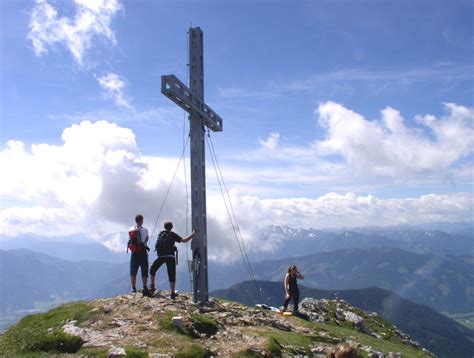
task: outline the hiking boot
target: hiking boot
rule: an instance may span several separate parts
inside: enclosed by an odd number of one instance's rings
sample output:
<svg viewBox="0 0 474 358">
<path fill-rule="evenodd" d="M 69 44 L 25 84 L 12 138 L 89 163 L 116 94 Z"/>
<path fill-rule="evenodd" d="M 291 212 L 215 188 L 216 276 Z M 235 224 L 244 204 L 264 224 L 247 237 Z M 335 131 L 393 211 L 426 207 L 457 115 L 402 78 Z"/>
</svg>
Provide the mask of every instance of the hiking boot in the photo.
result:
<svg viewBox="0 0 474 358">
<path fill-rule="evenodd" d="M 137 293 L 137 289 L 134 287 L 132 287 L 132 293 Z"/>
<path fill-rule="evenodd" d="M 150 296 L 151 294 L 152 296 L 155 292 L 156 291 L 154 286 L 151 286 L 149 289 Z"/>
<path fill-rule="evenodd" d="M 150 297 L 151 295 L 149 289 L 146 287 L 144 287 L 142 291 L 143 296 L 146 297 Z"/>
<path fill-rule="evenodd" d="M 170 296 L 172 300 L 173 299 L 174 300 L 178 294 L 176 292 L 172 292 Z"/>
</svg>

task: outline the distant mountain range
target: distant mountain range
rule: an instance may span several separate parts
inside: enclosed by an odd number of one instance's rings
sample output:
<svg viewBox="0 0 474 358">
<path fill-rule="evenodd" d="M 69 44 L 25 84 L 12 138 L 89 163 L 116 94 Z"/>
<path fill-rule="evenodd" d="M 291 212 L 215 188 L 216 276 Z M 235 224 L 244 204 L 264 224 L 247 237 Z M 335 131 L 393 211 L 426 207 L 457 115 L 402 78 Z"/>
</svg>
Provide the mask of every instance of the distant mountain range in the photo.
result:
<svg viewBox="0 0 474 358">
<path fill-rule="evenodd" d="M 426 306 L 414 303 L 386 290 L 379 288 L 368 288 L 353 290 L 336 290 L 331 291 L 316 289 L 300 286 L 301 299 L 307 297 L 332 299 L 337 298 L 343 299 L 352 305 L 367 311 L 374 311 L 406 332 L 423 345 L 441 357 L 472 357 L 474 353 L 474 332 Z M 213 296 L 241 302 L 250 305 L 261 303 L 259 289 L 267 305 L 281 307 L 284 296 L 284 290 L 281 282 L 258 281 L 259 282 L 247 281 L 235 285 L 227 289 L 217 290 L 209 293 Z"/>
<path fill-rule="evenodd" d="M 431 254 L 418 254 L 395 248 L 385 247 L 374 247 L 361 249 L 342 249 L 305 256 L 275 260 L 269 260 L 252 263 L 253 270 L 257 279 L 282 282 L 284 275 L 290 265 L 295 264 L 305 276 L 304 285 L 326 289 L 356 289 L 370 287 L 379 287 L 387 289 L 415 302 L 428 305 L 440 311 L 446 311 L 454 313 L 465 312 L 472 312 L 474 305 L 474 256 L 443 257 Z M 236 263 L 231 266 L 215 265 L 210 263 L 210 273 L 214 287 L 226 287 L 236 283 L 243 277 L 250 278 L 242 264 Z"/>
<path fill-rule="evenodd" d="M 74 235 L 50 238 L 29 234 L 14 237 L 4 236 L 0 237 L 0 249 L 6 250 L 19 249 L 26 249 L 32 251 L 46 254 L 50 256 L 69 261 L 92 261 L 111 262 L 115 263 L 126 262 L 129 258 L 126 252 L 126 243 L 124 243 L 122 252 L 115 252 L 110 250 L 99 242 L 89 239 L 82 235 Z"/>
<path fill-rule="evenodd" d="M 255 240 L 257 247 L 250 245 L 249 255 L 255 276 L 260 280 L 281 281 L 290 264 L 296 264 L 306 275 L 305 285 L 325 289 L 354 289 L 370 287 L 382 287 L 420 304 L 426 304 L 440 311 L 452 313 L 472 313 L 474 305 L 474 264 L 472 223 L 441 223 L 419 226 L 397 226 L 386 228 L 358 228 L 331 230 L 297 229 L 286 227 L 270 226 L 263 229 Z M 37 308 L 44 309 L 64 301 L 110 296 L 130 290 L 129 277 L 129 256 L 126 252 L 125 239 L 122 234 L 123 248 L 119 253 L 111 251 L 101 243 L 80 235 L 49 238 L 29 234 L 16 236 L 0 235 L 0 248 L 7 251 L 0 250 L 0 321 L 8 313 Z M 209 262 L 209 286 L 211 290 L 227 287 L 250 278 L 237 252 L 233 263 Z M 191 291 L 190 278 L 182 252 L 177 270 L 177 288 L 182 291 Z M 157 287 L 168 289 L 166 270 L 164 266 L 157 275 Z M 150 256 L 150 263 L 156 256 L 153 252 Z"/>
<path fill-rule="evenodd" d="M 256 260 L 284 258 L 290 256 L 300 256 L 315 253 L 331 251 L 338 249 L 379 247 L 384 246 L 398 248 L 417 253 L 429 253 L 442 256 L 449 255 L 453 256 L 462 255 L 469 255 L 474 256 L 474 232 L 472 224 L 459 223 L 455 224 L 445 224 L 447 232 L 438 230 L 441 224 L 423 227 L 403 226 L 398 226 L 379 228 L 375 227 L 342 229 L 326 231 L 311 229 L 298 229 L 281 226 L 269 226 L 261 230 L 260 236 L 258 241 L 264 250 L 254 251 L 252 257 Z M 436 228 L 429 231 L 429 227 Z"/>
<path fill-rule="evenodd" d="M 262 229 L 254 240 L 249 244 L 249 256 L 252 261 L 300 256 L 339 249 L 380 247 L 384 246 L 397 248 L 416 253 L 429 253 L 441 256 L 474 256 L 474 223 L 435 223 L 422 225 L 402 225 L 387 227 L 366 227 L 325 230 L 307 229 L 299 229 L 283 226 L 268 226 Z M 32 234 L 24 234 L 16 236 L 0 235 L 0 249 L 8 250 L 15 249 L 27 249 L 36 252 L 40 252 L 69 261 L 79 261 L 83 260 L 113 262 L 127 262 L 129 257 L 126 252 L 127 233 L 120 233 L 103 238 L 104 243 L 112 239 L 120 242 L 119 248 L 123 248 L 118 252 L 110 251 L 102 242 L 89 239 L 81 234 L 65 236 L 49 237 L 44 237 Z"/>
<path fill-rule="evenodd" d="M 114 295 L 124 291 L 106 289 L 104 284 L 117 275 L 118 271 L 123 273 L 124 265 L 120 264 L 88 261 L 72 262 L 59 259 L 40 253 L 20 249 L 6 251 L 0 250 L 0 304 L 0 312 L 4 312 L 9 310 L 28 309 L 48 303 L 59 303 L 67 301 L 100 297 L 104 295 Z"/>
<path fill-rule="evenodd" d="M 473 311 L 474 303 L 474 258 L 466 256 L 462 257 L 442 257 L 431 254 L 418 254 L 394 248 L 375 248 L 337 250 L 299 257 L 262 261 L 251 264 L 256 278 L 262 280 L 281 281 L 289 265 L 296 264 L 306 277 L 304 284 L 323 289 L 351 289 L 371 287 L 379 287 L 387 289 L 420 304 L 426 304 L 438 310 L 453 313 L 465 313 Z M 129 261 L 118 263 L 87 261 L 79 261 L 73 262 L 51 257 L 47 255 L 21 249 L 17 250 L 0 251 L 0 283 L 2 298 L 0 305 L 0 312 L 9 309 L 28 309 L 34 307 L 33 303 L 52 302 L 61 298 L 65 299 L 92 298 L 123 293 L 129 291 Z M 211 290 L 230 286 L 250 277 L 242 262 L 238 261 L 231 264 L 209 263 L 209 285 Z M 177 280 L 178 290 L 191 291 L 190 280 L 186 265 L 181 262 L 177 270 Z M 162 267 L 157 276 L 157 287 L 168 288 L 166 268 Z M 150 263 L 156 257 L 153 253 L 150 257 Z M 142 285 L 139 279 L 138 286 Z M 25 289 L 29 294 L 25 295 Z"/>
<path fill-rule="evenodd" d="M 60 259 L 44 254 L 22 249 L 0 251 L 0 314 L 21 310 L 50 308 L 64 302 L 75 300 L 114 296 L 118 294 L 122 294 L 130 291 L 129 262 L 117 263 L 90 261 L 79 261 L 73 262 Z M 157 279 L 157 286 L 164 288 L 169 288 L 166 275 L 164 271 Z M 141 278 L 137 276 L 137 288 L 141 288 Z M 190 285 L 182 278 L 180 285 Z"/>
<path fill-rule="evenodd" d="M 15 322 L 9 315 L 16 311 L 34 308 L 43 310 L 67 301 L 112 296 L 129 291 L 128 262 L 120 263 L 111 263 L 87 261 L 72 262 L 25 250 L 0 250 L 0 330 Z M 274 277 L 278 282 L 258 282 L 269 305 L 280 306 L 283 294 L 282 278 L 289 262 L 296 262 L 307 278 L 299 283 L 311 284 L 313 275 L 320 281 L 326 271 L 314 274 L 313 270 L 320 270 L 319 265 L 331 267 L 330 263 L 334 264 L 332 274 L 336 274 L 344 282 L 356 281 L 361 284 L 374 279 L 383 278 L 389 282 L 410 278 L 410 275 L 397 277 L 398 267 L 394 263 L 402 263 L 410 270 L 418 271 L 417 266 L 427 267 L 423 259 L 430 260 L 436 259 L 447 260 L 433 255 L 421 255 L 390 248 L 373 249 L 340 250 L 294 259 L 279 260 L 262 262 L 254 265 L 255 272 L 263 276 Z M 472 339 L 472 331 L 457 324 L 427 307 L 418 305 L 385 290 L 376 288 L 366 289 L 327 291 L 303 287 L 302 296 L 333 298 L 337 296 L 365 310 L 375 311 L 410 334 L 424 345 L 437 352 L 445 352 L 443 349 L 453 352 L 466 352 L 466 340 Z M 261 303 L 253 282 L 247 282 L 227 290 L 213 292 L 212 295 L 227 297 L 249 304 Z M 233 281 L 246 276 L 244 271 L 233 266 L 211 265 L 210 270 L 211 287 L 217 287 L 227 281 Z M 447 274 L 444 270 L 460 270 L 459 266 L 443 266 L 443 261 L 435 264 L 445 269 L 431 271 L 430 277 L 434 285 Z M 181 264 L 177 283 L 181 290 L 189 291 L 188 275 Z M 167 278 L 164 267 L 158 276 L 157 287 L 168 289 Z M 413 283 L 413 287 L 430 292 L 429 281 L 421 280 Z M 389 258 L 394 258 L 390 265 L 383 265 Z M 455 276 L 446 276 L 447 281 L 453 281 Z M 379 264 L 383 264 L 381 270 L 373 269 Z M 470 355 L 457 354 L 450 356 L 462 357 Z M 360 265 L 362 259 L 368 260 L 366 264 Z M 370 271 L 381 274 L 371 276 Z M 423 300 L 423 291 L 418 294 Z M 18 313 L 24 316 L 25 310 Z M 344 276 L 353 274 L 353 278 Z"/>
<path fill-rule="evenodd" d="M 416 254 L 395 248 L 383 247 L 376 247 L 364 249 L 352 249 L 338 250 L 297 258 L 295 262 L 305 274 L 305 278 L 308 285 L 327 289 L 344 289 L 374 287 L 381 287 L 392 291 L 415 302 L 428 305 L 440 311 L 459 312 L 467 312 L 472 311 L 474 304 L 474 257 L 470 256 L 460 257 L 442 257 L 430 254 Z M 264 267 L 273 267 L 273 274 L 269 272 L 266 278 L 274 278 L 281 277 L 281 272 L 287 269 L 289 260 L 285 259 L 269 263 L 257 264 L 255 268 L 257 272 L 263 272 Z"/>
</svg>

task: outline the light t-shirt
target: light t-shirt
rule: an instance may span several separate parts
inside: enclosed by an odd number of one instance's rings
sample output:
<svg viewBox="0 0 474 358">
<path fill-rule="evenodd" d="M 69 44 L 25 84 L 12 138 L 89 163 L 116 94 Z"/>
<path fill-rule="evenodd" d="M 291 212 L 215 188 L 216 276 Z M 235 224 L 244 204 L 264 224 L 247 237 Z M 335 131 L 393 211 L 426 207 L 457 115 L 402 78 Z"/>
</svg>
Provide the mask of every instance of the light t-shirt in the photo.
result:
<svg viewBox="0 0 474 358">
<path fill-rule="evenodd" d="M 146 244 L 148 240 L 148 229 L 144 227 L 141 227 L 140 232 L 140 238 L 143 244 Z M 131 231 L 135 230 L 136 226 L 133 226 L 128 230 Z"/>
</svg>

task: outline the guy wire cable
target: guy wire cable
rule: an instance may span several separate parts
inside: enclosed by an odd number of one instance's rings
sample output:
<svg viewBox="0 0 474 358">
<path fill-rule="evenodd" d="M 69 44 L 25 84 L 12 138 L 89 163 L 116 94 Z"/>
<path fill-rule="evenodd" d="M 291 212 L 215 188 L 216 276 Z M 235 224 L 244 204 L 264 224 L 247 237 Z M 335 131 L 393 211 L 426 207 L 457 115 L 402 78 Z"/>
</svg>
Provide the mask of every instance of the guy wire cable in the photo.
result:
<svg viewBox="0 0 474 358">
<path fill-rule="evenodd" d="M 186 142 L 183 146 L 183 147 L 180 159 L 179 158 L 178 164 L 175 170 L 170 183 L 168 187 L 167 191 L 162 202 L 161 208 L 160 209 L 156 220 L 154 225 L 151 237 L 154 237 L 154 234 L 160 217 L 166 201 L 170 191 L 175 178 L 181 162 L 183 158 L 185 150 L 189 141 L 189 134 Z"/>
<path fill-rule="evenodd" d="M 224 181 L 224 179 L 218 163 L 217 158 L 213 144 L 208 131 L 208 136 L 212 146 L 211 148 L 211 156 L 213 160 L 214 167 L 218 176 L 218 180 L 223 197 L 227 212 L 233 228 L 234 234 L 238 242 L 244 264 L 259 293 L 263 304 L 264 300 L 261 292 L 262 292 L 261 288 L 258 285 L 254 274 L 250 264 L 242 235 L 233 210 L 231 199 Z M 222 188 L 221 181 L 227 193 L 227 199 L 232 210 L 233 218 L 231 215 L 228 208 Z M 219 176 L 217 173 L 216 166 L 214 163 L 214 159 L 217 164 L 221 178 L 219 180 Z"/>
<path fill-rule="evenodd" d="M 210 148 L 211 150 L 211 155 L 212 157 L 212 154 L 215 159 L 220 176 L 222 184 L 226 191 L 227 195 L 227 200 L 228 200 L 232 215 L 229 214 L 230 219 L 233 226 L 234 228 L 234 224 L 237 232 L 236 235 L 237 239 L 242 241 L 243 253 L 245 256 L 246 261 L 250 268 L 250 272 L 252 270 L 249 263 L 250 261 L 247 254 L 245 244 L 243 239 L 243 235 L 241 234 L 239 226 L 236 219 L 232 204 L 229 193 L 225 184 L 224 179 L 217 160 L 217 157 L 215 153 L 215 149 L 213 145 L 212 139 L 210 136 L 210 134 L 208 130 L 208 135 L 211 146 Z M 226 204 L 226 208 L 227 210 L 227 206 Z"/>
<path fill-rule="evenodd" d="M 258 285 L 249 260 L 242 235 L 238 224 L 235 215 L 229 193 L 225 184 L 224 180 L 217 158 L 212 140 L 210 136 L 210 132 L 208 129 L 208 139 L 207 141 L 210 148 L 211 156 L 223 199 L 233 230 L 239 246 L 244 264 L 259 293 L 262 303 L 265 303 L 262 293 L 262 289 Z M 227 194 L 227 199 L 231 208 L 232 216 L 227 206 L 227 205 L 222 187 L 223 184 Z"/>
</svg>

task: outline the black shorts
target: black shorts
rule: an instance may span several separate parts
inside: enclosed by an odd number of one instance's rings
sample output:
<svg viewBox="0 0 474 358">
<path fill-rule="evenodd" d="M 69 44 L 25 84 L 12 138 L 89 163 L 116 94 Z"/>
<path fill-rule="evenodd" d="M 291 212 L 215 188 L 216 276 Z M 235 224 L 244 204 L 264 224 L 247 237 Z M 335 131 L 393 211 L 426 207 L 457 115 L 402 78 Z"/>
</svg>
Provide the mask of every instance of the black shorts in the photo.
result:
<svg viewBox="0 0 474 358">
<path fill-rule="evenodd" d="M 166 263 L 169 281 L 171 283 L 175 283 L 176 281 L 176 263 L 175 258 L 174 256 L 170 256 L 162 257 L 159 256 L 153 263 L 151 266 L 150 270 L 150 274 L 154 277 L 158 269 L 164 264 L 162 263 Z"/>
<path fill-rule="evenodd" d="M 148 259 L 148 255 L 145 251 L 140 253 L 132 253 L 130 263 L 130 276 L 135 277 L 136 277 L 138 270 L 139 266 L 141 269 L 142 277 L 148 277 L 148 266 L 149 268 Z"/>
</svg>

